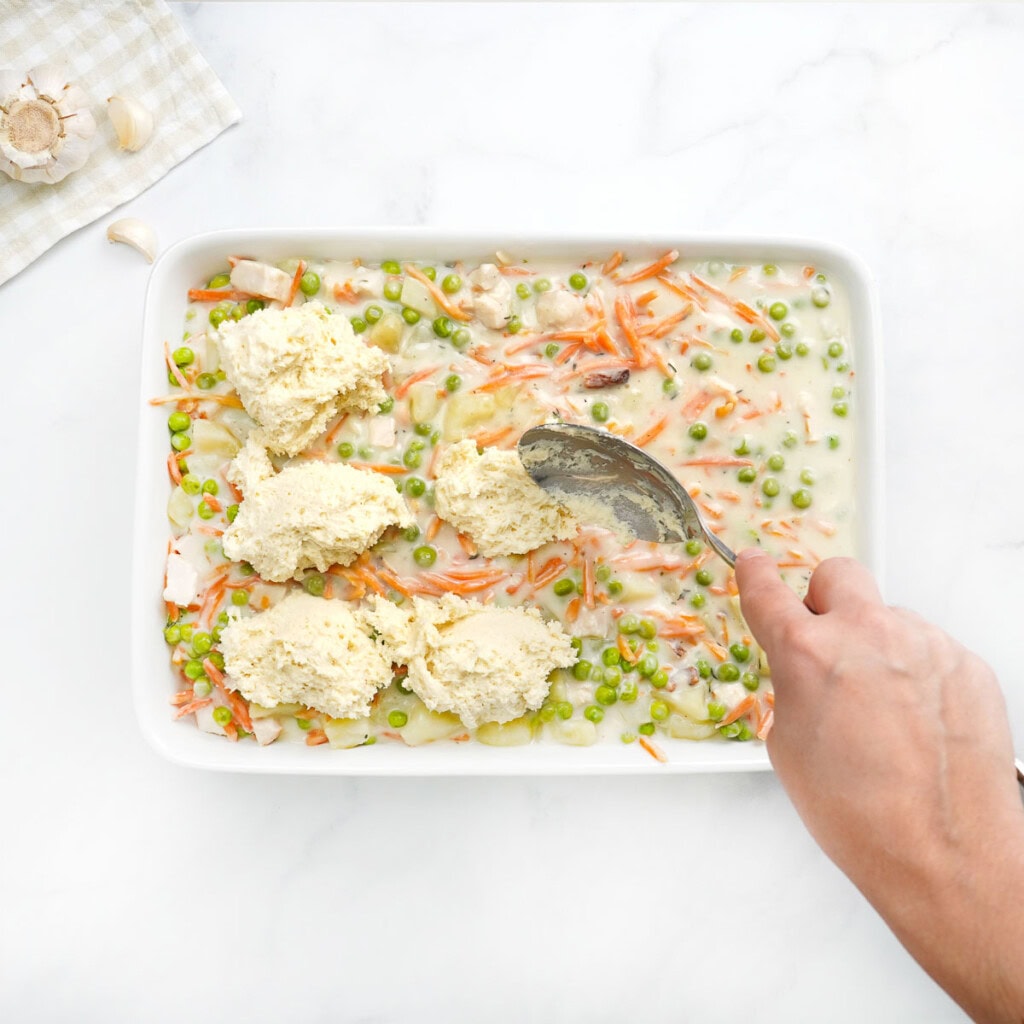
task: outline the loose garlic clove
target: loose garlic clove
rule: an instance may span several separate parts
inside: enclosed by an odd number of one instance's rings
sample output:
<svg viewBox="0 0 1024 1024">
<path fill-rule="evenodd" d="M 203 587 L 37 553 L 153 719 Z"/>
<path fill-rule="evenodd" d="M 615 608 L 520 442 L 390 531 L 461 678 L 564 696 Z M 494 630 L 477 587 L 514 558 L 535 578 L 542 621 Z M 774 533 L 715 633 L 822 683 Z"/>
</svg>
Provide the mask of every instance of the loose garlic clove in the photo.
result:
<svg viewBox="0 0 1024 1024">
<path fill-rule="evenodd" d="M 0 70 L 0 170 L 13 179 L 28 182 L 56 183 L 83 165 L 88 158 L 95 127 L 85 94 L 78 86 L 68 82 L 65 72 L 56 65 L 40 65 L 23 76 L 9 69 Z"/>
<path fill-rule="evenodd" d="M 121 149 L 136 153 L 147 142 L 152 133 L 154 125 L 152 114 L 140 101 L 130 97 L 113 96 L 108 98 L 108 113 L 116 134 Z"/>
<path fill-rule="evenodd" d="M 112 242 L 120 242 L 130 245 L 142 254 L 149 263 L 153 262 L 158 246 L 156 235 L 154 230 L 151 226 L 136 218 L 125 218 L 112 223 L 107 230 L 107 237 Z"/>
</svg>

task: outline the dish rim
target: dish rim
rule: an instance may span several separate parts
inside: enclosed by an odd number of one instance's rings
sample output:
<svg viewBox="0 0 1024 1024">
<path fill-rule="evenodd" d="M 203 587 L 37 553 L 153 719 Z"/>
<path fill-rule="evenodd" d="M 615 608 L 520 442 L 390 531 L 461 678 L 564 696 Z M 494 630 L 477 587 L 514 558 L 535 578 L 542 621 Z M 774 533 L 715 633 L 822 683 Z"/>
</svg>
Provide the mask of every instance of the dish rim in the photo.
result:
<svg viewBox="0 0 1024 1024">
<path fill-rule="evenodd" d="M 641 258 L 678 248 L 685 258 L 739 257 L 748 262 L 801 259 L 839 274 L 849 298 L 852 342 L 857 364 L 856 466 L 858 550 L 862 561 L 883 581 L 884 466 L 882 456 L 882 357 L 878 295 L 874 277 L 860 257 L 838 244 L 800 237 L 725 233 L 651 233 L 632 236 L 584 232 L 512 232 L 445 230 L 421 226 L 352 228 L 231 228 L 199 233 L 179 240 L 163 252 L 153 267 L 146 291 L 141 352 L 131 583 L 131 686 L 136 717 L 146 741 L 160 755 L 181 766 L 239 773 L 365 776 L 434 776 L 676 774 L 771 770 L 764 743 L 712 743 L 658 738 L 670 760 L 665 764 L 639 754 L 634 745 L 602 743 L 582 748 L 540 742 L 508 749 L 476 743 L 437 743 L 413 748 L 391 743 L 321 754 L 299 744 L 235 745 L 175 720 L 166 698 L 170 691 L 154 684 L 155 677 L 170 676 L 166 645 L 162 641 L 163 606 L 154 583 L 166 554 L 166 481 L 155 453 L 166 445 L 165 419 L 149 401 L 162 388 L 159 357 L 167 331 L 180 329 L 187 304 L 186 289 L 204 277 L 203 259 L 216 271 L 230 252 L 249 252 L 271 260 L 294 256 L 389 258 L 409 249 L 406 259 L 475 259 L 501 250 L 538 256 L 591 258 L 621 249 Z"/>
</svg>

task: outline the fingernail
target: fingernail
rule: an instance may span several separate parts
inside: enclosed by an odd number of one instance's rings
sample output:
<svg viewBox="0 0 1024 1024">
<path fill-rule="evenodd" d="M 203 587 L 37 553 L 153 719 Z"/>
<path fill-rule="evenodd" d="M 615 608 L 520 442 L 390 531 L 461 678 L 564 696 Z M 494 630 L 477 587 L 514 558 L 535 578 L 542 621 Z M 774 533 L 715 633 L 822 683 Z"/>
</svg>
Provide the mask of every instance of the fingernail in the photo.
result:
<svg viewBox="0 0 1024 1024">
<path fill-rule="evenodd" d="M 759 548 L 755 547 L 748 547 L 737 553 L 736 558 L 737 562 L 750 560 L 759 557 L 767 557 L 766 552 Z"/>
</svg>

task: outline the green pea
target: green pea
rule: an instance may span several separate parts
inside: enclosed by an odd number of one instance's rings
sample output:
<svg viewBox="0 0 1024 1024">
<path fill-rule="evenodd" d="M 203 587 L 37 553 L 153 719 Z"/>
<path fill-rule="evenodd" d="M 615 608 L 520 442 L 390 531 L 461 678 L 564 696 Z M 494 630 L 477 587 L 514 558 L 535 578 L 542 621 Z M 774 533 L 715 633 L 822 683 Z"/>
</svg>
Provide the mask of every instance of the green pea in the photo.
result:
<svg viewBox="0 0 1024 1024">
<path fill-rule="evenodd" d="M 705 596 L 701 593 L 696 593 L 691 596 L 690 601 L 691 606 L 698 609 L 703 607 L 706 602 Z"/>
<path fill-rule="evenodd" d="M 605 583 L 611 578 L 612 570 L 610 566 L 606 564 L 600 564 L 595 571 L 595 577 L 598 582 Z"/>
<path fill-rule="evenodd" d="M 336 450 L 340 458 L 345 459 L 351 458 L 355 451 L 354 445 L 350 442 L 345 441 L 338 444 Z"/>
<path fill-rule="evenodd" d="M 618 666 L 621 661 L 621 654 L 616 646 L 611 646 L 604 649 L 601 656 L 603 665 L 607 667 L 611 667 Z"/>
<path fill-rule="evenodd" d="M 583 291 L 587 286 L 587 277 L 581 272 L 576 272 L 571 274 L 568 281 L 570 287 L 577 291 Z"/>
<path fill-rule="evenodd" d="M 186 643 L 190 642 L 195 627 L 191 624 L 186 623 L 181 625 L 180 628 L 181 640 Z"/>
<path fill-rule="evenodd" d="M 618 697 L 614 686 L 602 685 L 596 688 L 594 696 L 597 703 L 606 706 L 610 706 L 617 702 Z"/>
<path fill-rule="evenodd" d="M 696 556 L 701 552 L 703 545 L 701 541 L 696 539 L 691 539 L 686 542 L 684 548 L 687 554 L 691 556 Z"/>
<path fill-rule="evenodd" d="M 829 344 L 827 351 L 830 357 L 837 358 L 843 354 L 844 350 L 844 346 L 839 341 L 834 341 Z"/>
<path fill-rule="evenodd" d="M 431 282 L 435 282 L 437 272 L 435 267 L 429 266 L 422 269 L 423 275 L 428 278 Z"/>
<path fill-rule="evenodd" d="M 242 576 L 247 577 L 251 576 L 255 574 L 255 570 L 252 565 L 247 562 L 241 562 L 239 565 L 239 570 Z"/>
<path fill-rule="evenodd" d="M 667 672 L 663 669 L 659 669 L 654 672 L 650 679 L 652 686 L 658 689 L 663 688 L 668 684 L 669 676 Z"/>
<path fill-rule="evenodd" d="M 546 723 L 551 722 L 555 716 L 555 709 L 554 704 L 546 703 L 541 706 L 538 712 L 538 717 L 542 723 Z"/>
<path fill-rule="evenodd" d="M 650 717 L 655 721 L 662 721 L 668 718 L 670 711 L 668 704 L 660 700 L 655 700 L 650 703 L 649 711 Z"/>
<path fill-rule="evenodd" d="M 688 435 L 695 440 L 702 440 L 706 438 L 708 431 L 707 425 L 702 422 L 698 421 L 691 424 L 688 430 Z"/>
<path fill-rule="evenodd" d="M 210 279 L 207 285 L 207 289 L 218 289 L 226 287 L 230 284 L 230 275 L 222 273 L 216 275 Z"/>
<path fill-rule="evenodd" d="M 793 350 L 791 346 L 784 342 L 780 342 L 775 347 L 775 352 L 778 357 L 784 361 L 792 358 Z"/>
<path fill-rule="evenodd" d="M 759 676 L 753 672 L 747 671 L 742 674 L 741 679 L 743 686 L 749 691 L 754 692 L 759 688 L 760 682 Z"/>
<path fill-rule="evenodd" d="M 604 710 L 600 707 L 596 705 L 588 705 L 584 712 L 584 717 L 590 721 L 596 724 L 600 723 L 604 717 Z"/>
<path fill-rule="evenodd" d="M 405 484 L 405 492 L 412 497 L 421 497 L 425 492 L 427 487 L 426 483 L 423 479 L 416 477 L 410 477 Z"/>
<path fill-rule="evenodd" d="M 173 624 L 166 627 L 164 631 L 164 636 L 166 643 L 173 646 L 179 643 L 181 639 L 181 631 L 179 626 Z"/>
<path fill-rule="evenodd" d="M 787 431 L 783 438 L 782 443 L 785 448 L 794 448 L 798 443 L 798 438 L 795 432 L 791 431 Z"/>
<path fill-rule="evenodd" d="M 690 363 L 699 372 L 704 372 L 710 369 L 713 363 L 711 356 L 707 353 L 701 352 L 696 355 Z"/>
<path fill-rule="evenodd" d="M 591 415 L 594 420 L 598 422 L 605 422 L 609 419 L 610 411 L 608 405 L 603 402 L 595 402 L 591 407 Z"/>
<path fill-rule="evenodd" d="M 793 505 L 799 509 L 808 509 L 812 503 L 812 496 L 809 490 L 801 488 L 792 493 L 791 500 Z"/>
<path fill-rule="evenodd" d="M 658 629 L 656 623 L 649 619 L 641 619 L 638 632 L 640 636 L 646 640 L 651 640 L 657 636 Z"/>
<path fill-rule="evenodd" d="M 419 526 L 415 524 L 411 524 L 402 531 L 403 539 L 411 543 L 416 541 L 420 535 L 420 530 Z"/>
<path fill-rule="evenodd" d="M 766 334 L 763 329 L 756 327 L 750 331 L 749 341 L 752 343 L 759 343 L 765 340 Z"/>
<path fill-rule="evenodd" d="M 216 386 L 218 380 L 216 376 L 211 373 L 205 372 L 198 375 L 196 379 L 196 384 L 200 389 L 209 390 Z"/>
<path fill-rule="evenodd" d="M 263 301 L 258 299 L 249 299 L 246 303 L 246 312 L 251 315 L 265 308 L 265 305 Z"/>
<path fill-rule="evenodd" d="M 194 682 L 193 689 L 193 693 L 196 698 L 206 698 L 212 691 L 212 686 L 208 679 L 199 679 Z"/>
<path fill-rule="evenodd" d="M 582 681 L 587 680 L 590 676 L 593 666 L 591 662 L 586 660 L 580 660 L 573 666 L 572 673 L 575 679 Z"/>
<path fill-rule="evenodd" d="M 188 347 L 181 347 L 172 352 L 172 358 L 177 366 L 182 367 L 189 365 L 194 361 L 195 355 L 192 349 Z"/>
<path fill-rule="evenodd" d="M 239 304 L 231 308 L 229 315 L 232 320 L 236 322 L 241 320 L 246 314 L 245 306 Z"/>
<path fill-rule="evenodd" d="M 248 604 L 249 600 L 249 593 L 243 589 L 236 589 L 232 592 L 231 599 L 231 603 L 237 606 L 244 606 Z"/>
<path fill-rule="evenodd" d="M 776 265 L 769 263 L 763 265 L 762 271 L 765 276 L 773 276 L 778 273 L 778 268 Z"/>
<path fill-rule="evenodd" d="M 796 325 L 787 321 L 780 326 L 780 331 L 782 335 L 788 338 L 792 338 L 796 332 Z"/>
<path fill-rule="evenodd" d="M 176 451 L 184 451 L 189 447 L 190 439 L 188 435 L 182 432 L 178 432 L 171 435 L 170 442 L 172 448 Z"/>
<path fill-rule="evenodd" d="M 741 731 L 741 727 L 739 722 L 733 722 L 724 726 L 719 729 L 719 735 L 725 738 L 732 739 L 738 739 Z"/>
<path fill-rule="evenodd" d="M 811 300 L 814 306 L 820 308 L 825 308 L 830 304 L 831 298 L 828 288 L 816 287 L 811 291 Z"/>
<path fill-rule="evenodd" d="M 709 679 L 711 676 L 711 666 L 705 659 L 698 659 L 696 662 L 696 668 L 701 679 Z"/>
<path fill-rule="evenodd" d="M 776 367 L 776 360 L 774 356 L 764 352 L 757 360 L 757 365 L 759 370 L 764 373 L 770 373 L 774 371 Z"/>
<path fill-rule="evenodd" d="M 653 653 L 647 653 L 642 656 L 637 663 L 637 670 L 640 676 L 644 678 L 651 678 L 659 668 L 659 660 Z"/>
<path fill-rule="evenodd" d="M 556 715 L 563 720 L 567 720 L 572 717 L 574 710 L 573 705 L 567 701 L 560 701 L 555 704 Z"/>
<path fill-rule="evenodd" d="M 407 324 L 412 325 L 416 324 L 421 318 L 421 314 L 416 310 L 410 307 L 404 307 L 401 314 L 403 319 Z"/>
<path fill-rule="evenodd" d="M 422 462 L 422 453 L 410 447 L 403 455 L 402 462 L 409 469 L 415 469 L 419 468 Z"/>
<path fill-rule="evenodd" d="M 713 574 L 708 569 L 699 569 L 695 577 L 698 584 L 704 586 L 709 586 L 713 580 Z"/>
<path fill-rule="evenodd" d="M 662 389 L 663 393 L 673 396 L 678 393 L 678 388 L 674 378 L 667 378 L 662 381 Z"/>
<path fill-rule="evenodd" d="M 645 736 L 652 736 L 655 732 L 655 726 L 653 722 L 646 722 L 640 724 L 637 729 L 638 733 Z"/>
<path fill-rule="evenodd" d="M 718 666 L 716 673 L 717 679 L 723 682 L 732 682 L 737 681 L 740 677 L 740 669 L 734 664 L 730 662 L 725 662 Z"/>
<path fill-rule="evenodd" d="M 796 356 L 805 357 L 809 354 L 809 347 L 805 342 L 800 342 L 795 347 Z"/>
<path fill-rule="evenodd" d="M 378 305 L 372 304 L 367 306 L 363 313 L 364 318 L 368 324 L 375 324 L 383 317 L 383 309 Z"/>
<path fill-rule="evenodd" d="M 323 575 L 319 573 L 312 573 L 303 578 L 302 585 L 306 592 L 313 596 L 318 597 L 323 596 L 326 585 L 326 581 Z"/>
<path fill-rule="evenodd" d="M 828 447 L 832 450 L 838 449 L 840 445 L 840 438 L 836 435 L 828 435 L 827 440 Z"/>
<path fill-rule="evenodd" d="M 572 579 L 566 578 L 556 580 L 553 586 L 554 593 L 558 596 L 567 596 L 575 591 L 575 583 Z"/>
<path fill-rule="evenodd" d="M 750 656 L 750 651 L 747 645 L 740 643 L 733 643 L 729 648 L 731 656 L 738 662 L 742 663 L 748 661 Z"/>
<path fill-rule="evenodd" d="M 379 413 L 385 415 L 390 413 L 394 410 L 395 401 L 392 396 L 388 396 L 384 401 L 379 404 L 378 409 Z"/>
<path fill-rule="evenodd" d="M 707 712 L 708 718 L 712 721 L 719 721 L 725 716 L 727 709 L 723 703 L 715 701 L 710 701 L 707 705 Z"/>
<path fill-rule="evenodd" d="M 847 402 L 841 401 L 833 404 L 832 409 L 833 412 L 837 417 L 844 418 L 848 415 L 849 407 Z"/>
<path fill-rule="evenodd" d="M 402 291 L 402 282 L 400 279 L 392 278 L 386 281 L 383 288 L 384 297 L 390 301 L 399 301 Z"/>
<path fill-rule="evenodd" d="M 742 483 L 752 483 L 756 478 L 756 470 L 752 467 L 742 467 L 737 474 L 737 479 Z"/>
<path fill-rule="evenodd" d="M 172 433 L 185 431 L 190 428 L 192 421 L 189 415 L 180 411 L 174 411 L 168 418 L 168 427 Z"/>
<path fill-rule="evenodd" d="M 776 321 L 780 321 L 784 319 L 788 312 L 788 308 L 786 304 L 780 301 L 778 301 L 771 304 L 768 311 L 771 318 Z"/>
<path fill-rule="evenodd" d="M 452 343 L 456 348 L 461 350 L 468 346 L 472 339 L 471 333 L 468 329 L 463 327 L 455 330 L 452 336 Z"/>
<path fill-rule="evenodd" d="M 387 720 L 389 725 L 393 728 L 402 728 L 408 723 L 408 716 L 405 711 L 398 709 L 394 709 L 388 713 Z"/>
<path fill-rule="evenodd" d="M 423 545 L 415 549 L 413 553 L 413 558 L 417 565 L 421 567 L 427 567 L 431 566 L 436 562 L 437 552 L 434 547 L 427 545 Z"/>
<path fill-rule="evenodd" d="M 385 274 L 392 275 L 397 275 L 401 273 L 401 266 L 397 260 L 386 260 L 381 263 L 381 269 Z"/>
<path fill-rule="evenodd" d="M 211 310 L 208 316 L 209 323 L 215 328 L 220 326 L 227 318 L 227 312 L 222 308 L 217 307 Z"/>
<path fill-rule="evenodd" d="M 809 468 L 804 468 L 800 474 L 800 479 L 802 483 L 809 486 L 814 484 L 816 479 L 813 471 Z"/>
<path fill-rule="evenodd" d="M 636 682 L 632 680 L 625 680 L 622 684 L 618 692 L 618 700 L 624 703 L 635 703 L 639 696 L 639 688 Z"/>
<path fill-rule="evenodd" d="M 543 293 L 551 290 L 552 284 L 550 280 L 542 277 L 533 282 L 533 288 L 536 293 Z"/>
<path fill-rule="evenodd" d="M 239 504 L 230 504 L 225 511 L 227 520 L 229 524 L 234 522 L 238 514 L 239 508 Z"/>
<path fill-rule="evenodd" d="M 630 613 L 622 616 L 619 620 L 618 625 L 618 631 L 623 634 L 629 635 L 637 633 L 640 627 L 640 620 L 638 616 Z"/>
<path fill-rule="evenodd" d="M 785 464 L 783 456 L 778 453 L 774 453 L 768 458 L 767 462 L 768 468 L 774 471 L 779 471 L 783 469 Z"/>
<path fill-rule="evenodd" d="M 360 334 L 366 331 L 368 325 L 366 320 L 358 316 L 354 316 L 349 319 L 355 334 Z"/>
<path fill-rule="evenodd" d="M 532 292 L 530 286 L 524 282 L 520 282 L 516 287 L 516 293 L 519 298 L 523 300 L 530 299 Z"/>
<path fill-rule="evenodd" d="M 432 327 L 435 335 L 440 338 L 449 338 L 454 328 L 453 320 L 446 316 L 439 316 L 432 321 Z"/>
<path fill-rule="evenodd" d="M 183 670 L 184 674 L 190 681 L 194 681 L 204 674 L 204 670 L 201 661 L 193 659 L 186 662 Z"/>
<path fill-rule="evenodd" d="M 442 279 L 441 286 L 443 292 L 450 295 L 459 291 L 462 286 L 462 279 L 456 274 L 448 274 Z"/>
<path fill-rule="evenodd" d="M 762 493 L 768 497 L 774 497 L 778 495 L 780 488 L 778 481 L 775 478 L 769 477 L 762 482 Z"/>
<path fill-rule="evenodd" d="M 623 584 L 619 581 L 614 579 L 609 581 L 608 586 L 608 592 L 610 596 L 615 597 L 619 596 L 622 592 L 624 588 Z"/>
<path fill-rule="evenodd" d="M 193 634 L 191 645 L 196 656 L 203 656 L 210 652 L 213 645 L 213 641 L 210 634 L 203 632 L 198 632 Z"/>
<path fill-rule="evenodd" d="M 559 345 L 553 342 L 546 345 L 544 351 L 545 356 L 549 358 L 554 358 L 559 353 L 560 349 Z"/>
<path fill-rule="evenodd" d="M 212 714 L 214 721 L 219 725 L 223 727 L 230 723 L 232 719 L 232 711 L 227 707 L 222 705 L 214 708 Z"/>
<path fill-rule="evenodd" d="M 730 339 L 735 343 L 741 343 L 744 339 L 743 331 L 737 327 L 730 332 Z"/>
<path fill-rule="evenodd" d="M 735 455 L 744 456 L 750 453 L 749 439 L 745 434 L 738 443 L 733 449 Z"/>
</svg>

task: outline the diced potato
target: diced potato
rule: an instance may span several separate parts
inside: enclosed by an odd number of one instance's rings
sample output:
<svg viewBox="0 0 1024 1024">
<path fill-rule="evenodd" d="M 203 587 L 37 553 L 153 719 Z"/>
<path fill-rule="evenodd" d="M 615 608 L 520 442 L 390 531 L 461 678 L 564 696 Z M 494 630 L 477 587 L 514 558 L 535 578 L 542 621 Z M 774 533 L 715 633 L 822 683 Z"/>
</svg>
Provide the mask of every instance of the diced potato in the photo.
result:
<svg viewBox="0 0 1024 1024">
<path fill-rule="evenodd" d="M 594 744 L 597 739 L 597 729 L 595 724 L 587 719 L 580 717 L 576 717 L 566 720 L 555 718 L 547 727 L 553 739 L 563 744 L 579 746 L 586 746 Z"/>
<path fill-rule="evenodd" d="M 255 423 L 244 410 L 230 407 L 225 407 L 220 414 L 221 424 L 236 438 L 240 444 L 244 444 L 251 430 L 255 427 Z"/>
<path fill-rule="evenodd" d="M 659 585 L 657 581 L 651 577 L 655 574 L 626 573 L 619 578 L 623 586 L 622 590 L 616 599 L 621 602 L 636 601 L 649 601 L 657 597 Z"/>
<path fill-rule="evenodd" d="M 423 316 L 432 318 L 437 315 L 436 306 L 428 288 L 422 282 L 407 276 L 404 280 L 400 300 L 404 306 L 414 309 Z"/>
<path fill-rule="evenodd" d="M 714 725 L 708 722 L 703 723 L 694 721 L 685 715 L 670 714 L 667 724 L 669 735 L 675 738 L 694 740 L 701 740 L 709 738 L 715 734 L 716 730 Z"/>
<path fill-rule="evenodd" d="M 495 414 L 496 404 L 494 396 L 488 393 L 457 393 L 446 401 L 443 425 L 443 439 L 452 442 L 461 440 L 489 422 Z"/>
<path fill-rule="evenodd" d="M 524 745 L 531 742 L 533 730 L 531 719 L 524 717 L 505 723 L 485 723 L 476 730 L 476 739 L 481 743 L 494 746 L 509 746 Z"/>
<path fill-rule="evenodd" d="M 363 745 L 371 734 L 370 719 L 367 717 L 358 719 L 328 719 L 323 728 L 331 747 L 345 749 Z"/>
<path fill-rule="evenodd" d="M 771 673 L 770 666 L 768 662 L 767 656 L 762 649 L 758 648 L 758 670 L 761 676 L 770 677 Z"/>
<path fill-rule="evenodd" d="M 397 353 L 400 347 L 404 328 L 404 321 L 398 313 L 388 312 L 373 326 L 368 335 L 368 339 L 371 344 L 389 353 Z"/>
<path fill-rule="evenodd" d="M 547 699 L 548 701 L 553 702 L 564 701 L 568 699 L 568 688 L 565 679 L 556 678 L 551 684 Z"/>
<path fill-rule="evenodd" d="M 304 705 L 293 703 L 282 704 L 271 707 L 265 707 L 253 702 L 250 705 L 250 718 L 255 719 L 269 717 L 277 715 L 292 715 L 300 711 L 304 710 Z"/>
<path fill-rule="evenodd" d="M 437 395 L 437 385 L 428 381 L 423 381 L 413 385 L 409 389 L 409 410 L 414 423 L 428 423 L 435 417 L 440 408 L 440 400 Z"/>
<path fill-rule="evenodd" d="M 308 733 L 298 725 L 297 720 L 290 716 L 281 716 L 279 720 L 282 726 L 282 731 L 277 742 L 292 742 L 305 744 Z"/>
<path fill-rule="evenodd" d="M 226 459 L 234 458 L 240 449 L 239 441 L 232 433 L 218 423 L 204 419 L 195 419 L 192 425 L 192 439 L 191 448 L 198 454 L 216 454 Z"/>
<path fill-rule="evenodd" d="M 194 512 L 193 501 L 180 486 L 176 486 L 170 495 L 167 506 L 167 514 L 170 521 L 177 529 L 183 531 L 187 529 Z"/>
<path fill-rule="evenodd" d="M 660 697 L 674 711 L 696 722 L 705 722 L 709 721 L 707 710 L 707 688 L 701 684 L 693 686 L 683 686 L 671 692 L 666 689 L 661 692 Z"/>
<path fill-rule="evenodd" d="M 401 728 L 400 733 L 405 743 L 411 746 L 416 746 L 454 736 L 467 731 L 461 720 L 454 714 L 432 712 L 418 702 L 408 713 L 409 717 L 405 726 Z"/>
</svg>

